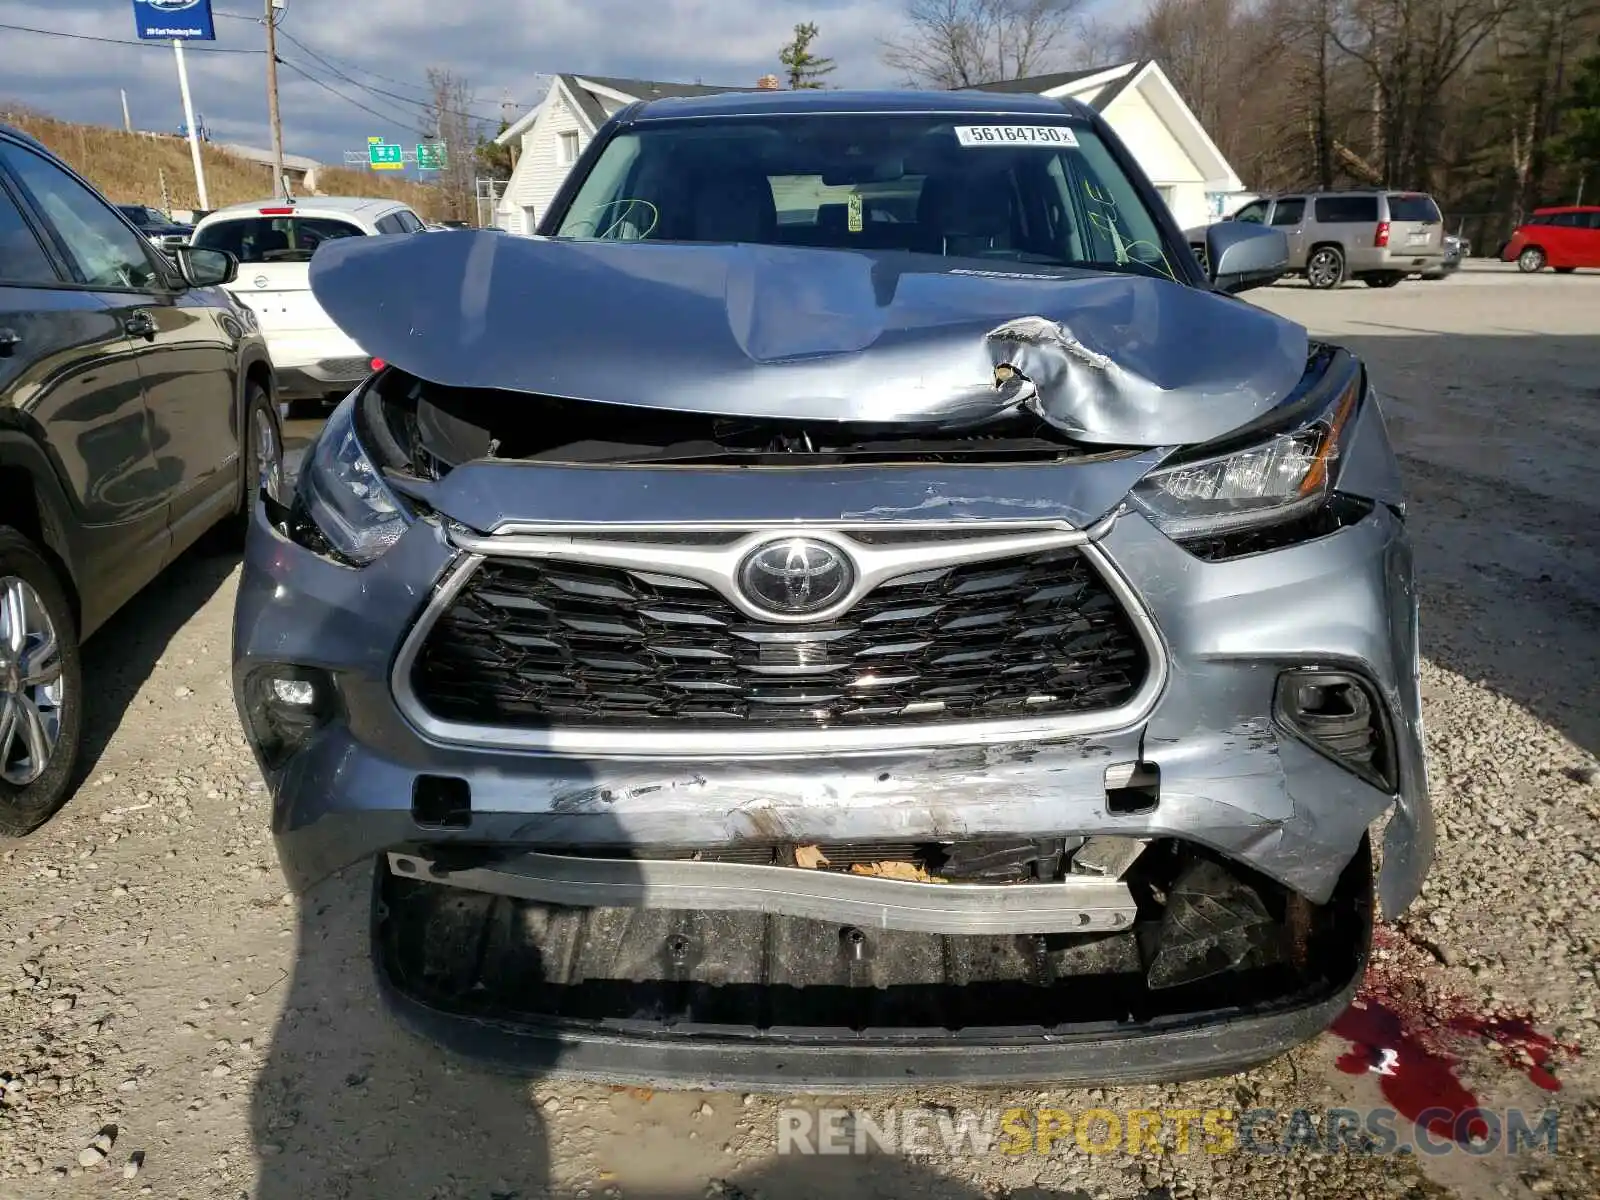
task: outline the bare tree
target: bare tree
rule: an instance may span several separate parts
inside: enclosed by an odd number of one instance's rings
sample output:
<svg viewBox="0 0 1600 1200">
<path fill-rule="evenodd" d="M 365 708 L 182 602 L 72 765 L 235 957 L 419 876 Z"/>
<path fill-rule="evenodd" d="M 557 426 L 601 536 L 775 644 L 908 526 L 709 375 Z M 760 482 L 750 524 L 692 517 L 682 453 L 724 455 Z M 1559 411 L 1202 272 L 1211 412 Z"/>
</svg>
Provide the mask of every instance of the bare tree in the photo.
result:
<svg viewBox="0 0 1600 1200">
<path fill-rule="evenodd" d="M 1371 83 L 1374 100 L 1374 126 L 1377 136 L 1371 157 L 1380 164 L 1387 183 L 1393 186 L 1426 186 L 1439 149 L 1440 103 L 1448 84 L 1465 68 L 1506 17 L 1516 0 L 1344 0 L 1342 15 L 1334 21 L 1330 36 L 1341 51 L 1362 66 Z"/>
<path fill-rule="evenodd" d="M 482 124 L 469 112 L 476 98 L 469 81 L 445 69 L 429 67 L 426 74 L 430 99 L 423 112 L 424 130 L 445 147 L 447 158 L 446 167 L 436 176 L 445 212 L 450 219 L 473 219 L 476 215 L 476 160 Z"/>
<path fill-rule="evenodd" d="M 1332 25 L 1338 0 L 1279 0 L 1267 11 L 1271 28 L 1283 53 L 1287 77 L 1292 83 L 1290 103 L 1310 151 L 1310 173 L 1318 188 L 1332 189 L 1339 166 L 1351 166 L 1340 154 L 1336 125 L 1341 123 L 1335 113 L 1336 71 L 1341 54 L 1332 41 Z"/>
<path fill-rule="evenodd" d="M 1126 60 L 1129 56 L 1129 28 L 1102 17 L 1085 15 L 1075 20 L 1067 49 L 1061 56 L 1062 68 L 1066 70 L 1092 69 L 1109 66 Z"/>
<path fill-rule="evenodd" d="M 1121 31 L 1124 54 L 1159 59 L 1248 186 L 1261 191 L 1349 185 L 1423 187 L 1436 195 L 1453 225 L 1491 249 L 1534 205 L 1567 202 L 1593 179 L 1594 167 L 1569 147 L 1600 119 L 1596 101 L 1600 64 L 1585 73 L 1579 64 L 1600 45 L 1600 0 L 1155 0 Z M 1232 97 L 1219 93 L 1218 82 L 1241 80 Z"/>
<path fill-rule="evenodd" d="M 1127 45 L 1131 57 L 1156 59 L 1226 157 L 1235 158 L 1252 126 L 1262 118 L 1257 83 L 1281 52 L 1281 44 L 1248 0 L 1155 0 L 1139 23 L 1129 28 Z M 1252 81 L 1248 87 L 1239 85 L 1244 78 Z"/>
<path fill-rule="evenodd" d="M 904 74 L 908 83 L 946 89 L 960 88 L 1043 73 L 1057 65 L 1073 32 L 1072 18 L 1082 0 L 907 0 L 904 32 L 883 44 L 883 62 Z"/>
</svg>

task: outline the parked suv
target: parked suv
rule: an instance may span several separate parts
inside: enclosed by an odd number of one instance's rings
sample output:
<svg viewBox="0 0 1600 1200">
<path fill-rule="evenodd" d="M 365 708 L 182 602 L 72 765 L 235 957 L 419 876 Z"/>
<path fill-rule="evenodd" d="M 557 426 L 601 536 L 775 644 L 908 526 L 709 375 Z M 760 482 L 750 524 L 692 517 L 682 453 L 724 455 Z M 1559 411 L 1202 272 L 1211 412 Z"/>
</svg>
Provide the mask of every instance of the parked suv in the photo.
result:
<svg viewBox="0 0 1600 1200">
<path fill-rule="evenodd" d="M 1569 206 L 1537 209 L 1529 221 L 1518 227 L 1501 252 L 1501 261 L 1516 262 L 1522 271 L 1532 273 L 1549 266 L 1560 274 L 1568 274 L 1580 268 L 1600 268 L 1600 206 Z"/>
<path fill-rule="evenodd" d="M 227 251 L 241 262 L 241 275 L 227 286 L 257 314 L 278 378 L 281 398 L 289 402 L 320 401 L 342 394 L 371 371 L 371 358 L 330 320 L 314 298 L 308 282 L 309 261 L 320 245 L 343 238 L 420 232 L 424 221 L 406 204 L 389 199 L 318 196 L 304 201 L 265 201 L 236 205 L 213 212 L 198 222 L 192 244 Z"/>
<path fill-rule="evenodd" d="M 221 524 L 230 536 L 242 535 L 259 472 L 276 479 L 282 448 L 269 358 L 252 316 L 223 289 L 237 265 L 224 253 L 175 247 L 165 257 L 121 213 L 33 138 L 0 125 L 0 688 L 0 835 L 22 835 L 43 822 L 69 795 L 75 776 L 88 693 L 80 673 L 79 645 L 201 535 Z"/>
<path fill-rule="evenodd" d="M 1303 275 L 1314 289 L 1331 289 L 1354 277 L 1373 287 L 1392 287 L 1411 274 L 1431 275 L 1444 271 L 1446 259 L 1442 216 L 1433 198 L 1423 193 L 1391 191 L 1353 191 L 1292 194 L 1258 200 L 1236 211 L 1228 220 L 1255 223 L 1281 229 L 1290 241 L 1290 272 Z"/>
<path fill-rule="evenodd" d="M 794 91 L 657 100 L 622 108 L 588 146 L 531 239 L 486 232 L 335 241 L 311 261 L 311 288 L 332 319 L 388 365 L 346 396 L 308 452 L 293 499 L 258 506 L 237 598 L 233 641 L 235 701 L 266 780 L 280 861 L 296 890 L 359 862 L 375 867 L 374 950 L 386 996 L 404 1018 L 456 1047 L 512 1066 L 714 1086 L 839 1089 L 930 1080 L 1143 1080 L 1235 1071 L 1315 1035 L 1345 1009 L 1365 970 L 1373 911 L 1371 824 L 1387 824 L 1377 892 L 1392 917 L 1416 896 L 1433 853 L 1418 690 L 1416 603 L 1399 471 L 1366 370 L 1353 355 L 1232 294 L 1277 278 L 1288 252 L 1282 233 L 1237 222 L 1213 226 L 1203 274 L 1161 198 L 1101 116 L 1081 103 L 1020 94 Z"/>
<path fill-rule="evenodd" d="M 178 222 L 159 210 L 145 205 L 129 204 L 118 206 L 119 210 L 157 246 L 164 249 L 188 244 L 195 228 L 191 225 Z"/>
</svg>

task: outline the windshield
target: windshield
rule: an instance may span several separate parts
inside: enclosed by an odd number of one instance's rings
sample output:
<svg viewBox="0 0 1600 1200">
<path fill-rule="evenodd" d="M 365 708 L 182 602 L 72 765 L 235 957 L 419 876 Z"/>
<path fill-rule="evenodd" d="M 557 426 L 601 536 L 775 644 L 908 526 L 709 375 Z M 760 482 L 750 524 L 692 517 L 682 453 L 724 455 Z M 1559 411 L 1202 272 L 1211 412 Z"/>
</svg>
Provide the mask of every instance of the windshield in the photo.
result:
<svg viewBox="0 0 1600 1200">
<path fill-rule="evenodd" d="M 145 226 L 156 224 L 165 224 L 166 220 L 164 216 L 142 206 L 121 206 L 120 210 L 136 225 Z"/>
<path fill-rule="evenodd" d="M 934 255 L 1131 272 L 1179 278 L 1166 257 L 1156 222 L 1102 141 L 1083 123 L 1036 116 L 808 114 L 641 123 L 608 142 L 561 221 L 556 236 L 570 239 L 736 242 L 823 248 L 907 251 Z"/>
<path fill-rule="evenodd" d="M 279 262 L 309 262 L 315 250 L 322 242 L 343 237 L 364 236 L 366 232 L 358 226 L 338 219 L 313 217 L 274 217 L 260 216 L 217 221 L 203 228 L 194 239 L 194 245 L 200 248 L 224 250 L 234 254 L 243 265 Z"/>
</svg>

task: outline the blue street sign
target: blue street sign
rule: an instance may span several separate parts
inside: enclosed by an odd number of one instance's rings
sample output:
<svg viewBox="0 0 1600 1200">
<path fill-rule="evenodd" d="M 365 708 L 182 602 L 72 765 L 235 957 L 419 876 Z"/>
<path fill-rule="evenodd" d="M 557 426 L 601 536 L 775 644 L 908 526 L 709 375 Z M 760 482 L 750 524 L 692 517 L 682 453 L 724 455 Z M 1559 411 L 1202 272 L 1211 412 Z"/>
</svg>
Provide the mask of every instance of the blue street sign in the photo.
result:
<svg viewBox="0 0 1600 1200">
<path fill-rule="evenodd" d="M 207 40 L 215 40 L 215 32 L 210 0 L 133 0 L 137 36 L 144 40 Z"/>
</svg>

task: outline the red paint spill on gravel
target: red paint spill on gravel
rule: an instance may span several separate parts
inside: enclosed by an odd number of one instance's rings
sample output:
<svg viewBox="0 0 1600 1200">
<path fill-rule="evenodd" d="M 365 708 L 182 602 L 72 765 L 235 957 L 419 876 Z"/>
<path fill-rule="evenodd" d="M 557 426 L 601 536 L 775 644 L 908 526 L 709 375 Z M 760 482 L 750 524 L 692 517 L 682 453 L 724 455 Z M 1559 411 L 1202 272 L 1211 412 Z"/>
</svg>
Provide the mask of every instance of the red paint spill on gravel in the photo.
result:
<svg viewBox="0 0 1600 1200">
<path fill-rule="evenodd" d="M 1428 1111 L 1427 1129 L 1434 1135 L 1460 1141 L 1489 1134 L 1487 1124 L 1476 1117 L 1457 1135 L 1457 1116 L 1479 1107 L 1479 1101 L 1456 1077 L 1454 1060 L 1428 1050 L 1407 1031 L 1399 1015 L 1382 1005 L 1358 1000 L 1331 1027 L 1334 1033 L 1351 1041 L 1352 1049 L 1337 1060 L 1338 1069 L 1347 1074 L 1377 1073 L 1383 1096 L 1398 1113 L 1415 1123 Z M 1447 1109 L 1449 1115 L 1432 1110 Z"/>
<path fill-rule="evenodd" d="M 1420 968 L 1404 965 L 1412 947 L 1390 930 L 1379 927 L 1374 938 L 1375 955 L 1357 1000 L 1332 1024 L 1330 1032 L 1351 1042 L 1351 1048 L 1337 1059 L 1337 1069 L 1349 1075 L 1375 1074 L 1386 1101 L 1401 1115 L 1415 1123 L 1425 1112 L 1430 1133 L 1460 1141 L 1487 1136 L 1487 1125 L 1475 1117 L 1458 1129 L 1460 1115 L 1480 1106 L 1477 1098 L 1458 1078 L 1455 1047 L 1469 1039 L 1492 1046 L 1506 1065 L 1525 1074 L 1535 1085 L 1548 1092 L 1561 1090 L 1555 1062 L 1559 1053 L 1576 1054 L 1577 1049 L 1539 1033 L 1527 1018 L 1471 1012 L 1462 998 L 1441 994 L 1425 985 Z"/>
</svg>

